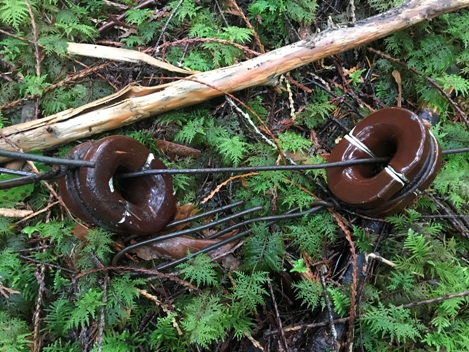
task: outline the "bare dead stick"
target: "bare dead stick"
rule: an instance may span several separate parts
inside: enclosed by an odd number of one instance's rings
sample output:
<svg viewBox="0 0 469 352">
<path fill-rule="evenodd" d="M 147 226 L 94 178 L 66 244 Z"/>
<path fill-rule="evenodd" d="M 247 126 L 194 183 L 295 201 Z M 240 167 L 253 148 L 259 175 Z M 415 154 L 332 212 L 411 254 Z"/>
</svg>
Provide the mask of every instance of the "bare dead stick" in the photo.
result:
<svg viewBox="0 0 469 352">
<path fill-rule="evenodd" d="M 408 0 L 400 7 L 362 21 L 356 22 L 355 26 L 321 32 L 307 39 L 272 51 L 241 63 L 232 66 L 194 75 L 175 82 L 155 87 L 128 87 L 112 95 L 75 109 L 70 109 L 42 119 L 0 129 L 0 149 L 11 150 L 15 145 L 25 151 L 46 149 L 78 139 L 88 137 L 98 133 L 111 130 L 157 114 L 201 103 L 226 92 L 231 92 L 262 85 L 275 85 L 280 75 L 312 62 L 365 44 L 422 21 L 469 6 L 469 0 Z M 0 158 L 0 163 L 7 160 Z M 206 85 L 197 82 L 208 83 Z"/>
</svg>

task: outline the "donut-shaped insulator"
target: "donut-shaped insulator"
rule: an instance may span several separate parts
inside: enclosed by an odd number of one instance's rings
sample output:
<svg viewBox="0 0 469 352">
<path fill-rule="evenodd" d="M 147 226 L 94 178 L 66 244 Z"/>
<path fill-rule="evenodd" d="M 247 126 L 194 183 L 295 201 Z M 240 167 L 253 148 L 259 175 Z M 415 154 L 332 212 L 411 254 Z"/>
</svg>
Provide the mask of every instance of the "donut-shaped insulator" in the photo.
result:
<svg viewBox="0 0 469 352">
<path fill-rule="evenodd" d="M 154 175 L 123 179 L 119 179 L 118 173 L 139 171 L 150 169 L 165 169 L 164 164 L 160 161 L 144 146 L 135 140 L 124 136 L 110 136 L 97 141 L 90 141 L 77 146 L 68 153 L 69 158 L 90 161 L 96 163 L 94 168 L 81 167 L 72 170 L 62 179 L 58 181 L 59 191 L 63 200 L 73 214 L 84 221 L 95 224 L 113 232 L 146 235 L 155 233 L 165 226 L 174 216 L 176 208 L 176 203 L 173 193 L 172 179 L 170 175 Z"/>
<path fill-rule="evenodd" d="M 408 110 L 400 108 L 386 108 L 371 114 L 358 123 L 352 131 L 341 140 L 331 153 L 329 162 L 334 162 L 373 157 L 391 157 L 390 161 L 384 165 L 367 164 L 345 167 L 328 168 L 326 172 L 329 190 L 342 202 L 360 212 L 376 216 L 390 215 L 401 211 L 408 205 L 433 181 L 441 167 L 441 150 L 438 143 L 426 124 L 415 114 Z"/>
</svg>

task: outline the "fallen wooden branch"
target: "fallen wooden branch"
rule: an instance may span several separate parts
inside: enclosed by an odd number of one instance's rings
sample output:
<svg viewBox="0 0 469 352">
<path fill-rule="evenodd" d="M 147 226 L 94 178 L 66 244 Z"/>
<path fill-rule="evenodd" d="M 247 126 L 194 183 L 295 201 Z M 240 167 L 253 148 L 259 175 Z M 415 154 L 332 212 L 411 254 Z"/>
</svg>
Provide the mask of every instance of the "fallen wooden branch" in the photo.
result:
<svg viewBox="0 0 469 352">
<path fill-rule="evenodd" d="M 86 56 L 112 60 L 139 63 L 144 63 L 170 71 L 183 74 L 193 74 L 200 73 L 197 71 L 192 71 L 183 69 L 154 58 L 146 53 L 127 49 L 117 48 L 93 44 L 73 43 L 68 43 L 67 50 L 69 54 Z"/>
<path fill-rule="evenodd" d="M 197 104 L 223 94 L 261 85 L 275 85 L 280 75 L 311 62 L 360 46 L 422 21 L 469 6 L 469 0 L 408 0 L 400 7 L 362 21 L 357 22 L 355 26 L 325 31 L 314 35 L 309 38 L 275 50 L 235 65 L 194 75 L 175 82 L 154 87 L 142 87 L 130 86 L 112 95 L 77 108 L 64 111 L 45 118 L 0 129 L 0 149 L 15 150 L 15 146 L 25 151 L 46 149 L 81 138 L 88 137 L 98 133 L 111 130 L 160 113 Z"/>
</svg>

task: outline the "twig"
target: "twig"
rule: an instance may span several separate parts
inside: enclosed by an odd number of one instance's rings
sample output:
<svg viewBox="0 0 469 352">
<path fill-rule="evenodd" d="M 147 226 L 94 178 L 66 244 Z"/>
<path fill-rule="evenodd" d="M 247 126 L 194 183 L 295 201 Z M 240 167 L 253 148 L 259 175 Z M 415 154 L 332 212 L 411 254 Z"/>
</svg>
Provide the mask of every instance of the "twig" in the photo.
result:
<svg viewBox="0 0 469 352">
<path fill-rule="evenodd" d="M 157 48 L 165 33 L 167 28 L 172 20 L 177 11 L 182 4 L 184 0 L 179 0 L 179 1 L 170 14 L 168 18 L 160 32 L 160 36 L 158 38 L 154 47 Z"/>
<path fill-rule="evenodd" d="M 461 222 L 459 218 L 452 216 L 454 215 L 451 210 L 447 208 L 444 204 L 433 195 L 429 192 L 425 192 L 425 193 L 435 204 L 440 212 L 442 212 L 449 216 L 449 221 L 453 227 L 455 229 L 464 237 L 468 239 L 469 239 L 469 233 L 462 222 Z"/>
<path fill-rule="evenodd" d="M 28 95 L 18 100 L 0 106 L 0 110 L 9 109 L 21 104 L 26 100 L 30 99 L 34 99 L 39 97 L 51 91 L 77 79 L 82 78 L 94 72 L 102 69 L 112 64 L 111 62 L 106 62 L 106 63 L 88 68 L 82 70 L 75 74 L 70 76 L 59 82 L 51 85 L 47 87 L 43 90 L 42 95 L 37 94 L 35 95 Z"/>
<path fill-rule="evenodd" d="M 34 42 L 25 38 L 25 37 L 20 36 L 10 33 L 9 32 L 4 30 L 0 28 L 0 33 L 11 37 L 28 43 L 33 44 Z"/>
<path fill-rule="evenodd" d="M 346 344 L 347 348 L 351 350 L 352 342 L 353 344 L 354 328 L 354 323 L 356 315 L 356 307 L 358 279 L 358 268 L 357 264 L 358 256 L 357 256 L 354 243 L 352 239 L 351 233 L 346 226 L 343 221 L 337 213 L 331 212 L 332 215 L 336 220 L 339 226 L 343 231 L 350 246 L 350 250 L 352 258 L 352 281 L 351 285 L 350 306 L 350 311 L 348 331 Z"/>
<path fill-rule="evenodd" d="M 109 276 L 107 272 L 104 279 L 102 290 L 103 288 L 102 304 L 100 308 L 100 318 L 98 327 L 98 331 L 97 335 L 96 342 L 98 348 L 98 352 L 102 352 L 102 348 L 104 332 L 105 328 L 105 308 L 107 304 L 107 287 L 109 280 Z"/>
<path fill-rule="evenodd" d="M 231 99 L 227 97 L 226 100 L 228 103 L 242 115 L 254 129 L 257 134 L 269 145 L 275 148 L 277 147 L 275 143 L 264 135 L 254 123 L 248 114 L 241 110 Z"/>
<path fill-rule="evenodd" d="M 230 182 L 235 180 L 236 179 L 241 178 L 245 178 L 251 176 L 257 175 L 260 173 L 256 172 L 251 172 L 253 173 L 244 174 L 233 176 L 224 181 L 220 184 L 206 197 L 201 201 L 201 204 L 204 204 L 209 200 L 214 197 L 216 193 L 218 193 L 221 188 Z"/>
<path fill-rule="evenodd" d="M 334 351 L 339 351 L 339 347 L 337 339 L 338 339 L 337 331 L 333 322 L 334 321 L 333 316 L 333 311 L 327 290 L 326 282 L 323 274 L 327 273 L 327 269 L 328 270 L 326 265 L 322 265 L 319 272 L 320 272 L 320 276 L 321 282 L 323 288 L 325 303 L 326 303 L 327 313 L 329 320 L 329 325 L 331 332 L 332 339 Z"/>
<path fill-rule="evenodd" d="M 175 312 L 175 307 L 169 304 L 166 304 L 162 302 L 155 296 L 151 294 L 146 290 L 141 289 L 137 289 L 139 293 L 139 294 L 148 299 L 156 304 L 156 306 L 161 307 L 163 311 L 167 314 L 168 318 L 171 314 Z M 183 333 L 175 317 L 172 318 L 172 323 L 173 327 L 177 330 L 179 336 L 183 335 Z"/>
<path fill-rule="evenodd" d="M 62 204 L 59 200 L 48 204 L 47 206 L 42 208 L 38 211 L 31 214 L 29 214 L 18 221 L 15 223 L 18 224 L 25 221 L 42 213 L 46 211 L 53 206 L 57 205 L 58 204 Z"/>
<path fill-rule="evenodd" d="M 46 289 L 44 280 L 45 272 L 45 265 L 41 265 L 39 270 L 35 270 L 35 276 L 38 283 L 38 293 L 36 301 L 36 304 L 33 316 L 33 341 L 32 352 L 38 352 L 41 350 L 42 342 L 42 337 L 40 333 L 41 325 L 40 321 L 41 321 L 40 317 L 42 309 L 41 309 L 43 302 L 43 295 Z"/>
<path fill-rule="evenodd" d="M 224 21 L 226 27 L 230 26 L 229 25 L 229 24 L 225 16 L 224 15 L 222 7 L 221 8 L 220 4 L 218 0 L 215 0 L 215 3 L 219 13 L 223 20 L 223 23 Z"/>
<path fill-rule="evenodd" d="M 256 44 L 259 49 L 261 53 L 265 53 L 265 49 L 262 43 L 261 42 L 259 37 L 255 29 L 252 25 L 249 20 L 245 15 L 241 8 L 240 9 L 236 1 L 236 0 L 232 0 L 228 2 L 228 6 L 232 7 L 234 14 L 235 14 L 242 18 L 248 28 L 252 30 L 254 39 L 256 43 Z"/>
<path fill-rule="evenodd" d="M 319 327 L 323 327 L 328 325 L 331 323 L 328 321 L 323 321 L 325 322 L 306 324 L 296 325 L 283 328 L 285 332 L 289 332 L 307 329 L 310 329 Z M 337 324 L 344 323 L 348 322 L 350 319 L 350 317 L 346 317 L 344 318 L 336 319 L 332 321 L 333 324 Z M 274 329 L 276 330 L 271 330 L 265 333 L 264 332 L 264 336 L 270 336 L 279 333 L 279 329 Z"/>
<path fill-rule="evenodd" d="M 18 259 L 19 258 L 26 261 L 42 265 L 53 268 L 70 273 L 71 274 L 75 274 L 75 272 L 69 269 L 53 264 L 42 261 L 36 259 L 21 255 L 18 255 Z"/>
<path fill-rule="evenodd" d="M 341 87 L 339 83 L 335 82 L 331 82 L 337 87 L 342 89 L 343 87 L 344 93 L 349 95 L 363 106 L 364 106 L 372 112 L 376 110 L 375 109 L 360 98 L 350 86 L 346 79 L 343 71 L 342 66 L 338 58 L 335 58 L 336 68 L 339 75 L 342 81 L 342 87 Z"/>
<path fill-rule="evenodd" d="M 303 84 L 300 83 L 294 79 L 290 76 L 288 75 L 284 75 L 285 80 L 286 80 L 300 89 L 303 90 L 308 93 L 313 93 L 313 90 L 309 88 Z"/>
<path fill-rule="evenodd" d="M 421 305 L 427 304 L 431 304 L 444 301 L 450 299 L 462 297 L 469 296 L 469 290 L 460 293 L 452 294 L 446 294 L 442 296 L 435 298 L 419 301 L 406 304 L 396 307 L 397 308 L 410 308 Z"/>
<path fill-rule="evenodd" d="M 20 292 L 10 288 L 4 286 L 2 282 L 0 281 L 0 294 L 7 299 L 9 298 L 9 294 L 19 294 Z M 2 276 L 0 276 L 0 280 L 2 278 Z"/>
<path fill-rule="evenodd" d="M 248 122 L 254 129 L 257 134 L 259 134 L 264 141 L 275 148 L 279 151 L 279 155 L 288 160 L 292 165 L 296 165 L 295 161 L 284 152 L 279 146 L 276 142 L 274 137 L 270 130 L 265 127 L 266 131 L 271 134 L 269 135 L 274 139 L 272 140 L 268 139 L 259 129 L 254 123 L 248 114 L 243 111 L 228 97 L 226 99 L 230 105 L 236 109 Z M 252 111 L 251 109 L 247 107 L 248 109 Z M 261 119 L 262 124 L 264 124 L 262 121 Z M 257 115 L 256 116 L 259 118 Z"/>
<path fill-rule="evenodd" d="M 321 84 L 316 81 L 316 79 L 320 78 L 315 75 L 313 75 L 313 80 L 311 83 L 323 90 L 333 97 L 338 100 L 352 110 L 359 116 L 363 119 L 364 115 L 356 106 L 354 106 L 347 101 L 344 96 L 339 96 L 334 92 L 327 87 L 326 86 L 327 82 L 323 82 L 323 84 Z M 339 124 L 344 130 L 349 132 L 351 130 L 348 128 L 339 121 L 337 120 L 338 121 L 333 121 Z"/>
<path fill-rule="evenodd" d="M 375 253 L 370 253 L 366 255 L 366 260 L 367 262 L 369 258 L 378 260 L 379 261 L 392 267 L 395 267 L 396 265 L 395 263 L 389 260 L 382 257 Z"/>
<path fill-rule="evenodd" d="M 277 324 L 279 328 L 280 335 L 285 348 L 285 351 L 288 352 L 289 350 L 288 344 L 285 335 L 282 324 L 281 319 L 279 315 L 278 307 L 276 301 L 271 282 L 269 279 L 267 283 L 268 285 L 273 304 L 276 316 Z"/>
<path fill-rule="evenodd" d="M 284 75 L 281 76 L 281 81 L 285 82 L 288 95 L 289 102 L 290 108 L 290 112 L 291 120 L 293 123 L 296 119 L 296 114 L 294 104 L 293 94 L 291 88 L 291 86 L 289 80 L 286 79 Z"/>
<path fill-rule="evenodd" d="M 102 32 L 108 29 L 113 26 L 116 22 L 117 21 L 119 21 L 125 18 L 126 14 L 127 13 L 123 13 L 116 17 L 116 20 L 112 20 L 102 25 L 98 30 L 100 32 Z M 146 7 L 151 4 L 155 4 L 155 0 L 146 0 L 148 1 L 144 1 L 133 8 L 134 9 L 141 9 Z"/>
</svg>

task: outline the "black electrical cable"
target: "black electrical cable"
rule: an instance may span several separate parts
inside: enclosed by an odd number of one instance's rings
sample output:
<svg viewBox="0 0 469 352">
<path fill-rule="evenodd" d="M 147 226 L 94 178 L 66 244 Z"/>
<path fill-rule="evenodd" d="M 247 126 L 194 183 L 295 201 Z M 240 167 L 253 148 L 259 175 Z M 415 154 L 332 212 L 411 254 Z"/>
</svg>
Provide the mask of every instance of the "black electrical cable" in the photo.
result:
<svg viewBox="0 0 469 352">
<path fill-rule="evenodd" d="M 36 174 L 34 173 L 28 173 L 28 175 L 1 181 L 0 182 L 0 189 L 6 189 L 10 188 L 38 182 L 42 180 L 51 180 L 60 178 L 64 176 L 69 171 L 65 168 L 53 168 L 45 172 Z"/>
<path fill-rule="evenodd" d="M 213 226 L 218 225 L 241 216 L 249 214 L 263 209 L 263 206 L 257 206 L 237 213 L 223 218 L 214 222 L 203 225 L 197 227 L 184 230 L 178 231 L 163 235 L 140 242 L 134 244 L 126 247 L 115 255 L 112 261 L 112 266 L 117 266 L 119 261 L 122 256 L 130 251 L 142 246 L 146 245 L 150 245 L 164 240 L 170 239 L 181 236 L 191 234 L 201 230 L 209 228 Z"/>
<path fill-rule="evenodd" d="M 14 170 L 6 168 L 0 167 L 0 173 L 15 175 L 20 176 L 32 176 L 37 174 L 30 172 L 18 170 Z"/>
<path fill-rule="evenodd" d="M 300 212 L 296 212 L 300 208 L 295 208 L 283 214 L 279 215 L 261 217 L 249 220 L 243 223 L 245 225 L 252 222 L 265 221 L 270 221 L 265 225 L 270 226 L 281 220 L 286 219 L 299 217 L 316 212 L 324 208 L 333 206 L 333 204 L 328 202 L 318 201 L 320 202 L 314 202 L 310 204 L 311 208 L 305 211 Z M 246 230 L 214 244 L 206 247 L 202 249 L 180 259 L 174 260 L 168 263 L 162 264 L 156 267 L 156 270 L 162 270 L 170 268 L 187 261 L 191 258 L 195 256 L 200 254 L 209 252 L 213 250 L 221 247 L 227 244 L 240 239 L 244 237 L 250 233 L 251 229 Z M 114 259 L 113 262 L 114 265 Z"/>
<path fill-rule="evenodd" d="M 234 173 L 251 172 L 274 171 L 290 171 L 323 169 L 335 167 L 342 167 L 366 164 L 382 163 L 390 160 L 390 157 L 380 157 L 376 158 L 357 159 L 344 161 L 320 164 L 284 165 L 263 166 L 241 167 L 215 168 L 181 169 L 154 169 L 123 174 L 119 175 L 122 178 L 126 178 L 160 174 L 197 174 L 220 173 Z"/>
<path fill-rule="evenodd" d="M 391 160 L 387 157 L 382 157 L 378 158 L 371 158 L 350 160 L 320 164 L 296 165 L 284 165 L 262 166 L 242 167 L 220 168 L 171 169 L 148 170 L 130 173 L 120 174 L 119 177 L 124 178 L 138 177 L 142 176 L 160 174 L 198 174 L 221 173 L 236 173 L 251 172 L 274 171 L 289 171 L 312 170 L 323 169 L 335 167 L 344 167 L 365 164 L 381 163 Z M 47 157 L 30 154 L 0 150 L 0 156 L 25 160 L 28 160 L 61 165 L 60 172 L 56 170 L 38 174 L 29 173 L 23 174 L 25 172 L 5 169 L 0 169 L 0 173 L 8 173 L 20 175 L 25 175 L 14 179 L 0 181 L 0 189 L 20 186 L 25 184 L 37 182 L 41 180 L 57 179 L 62 176 L 68 171 L 67 168 L 82 167 L 95 167 L 93 162 L 70 159 Z M 457 148 L 455 149 L 443 150 L 441 154 L 446 155 L 469 152 L 469 148 Z"/>
<path fill-rule="evenodd" d="M 172 227 L 193 221 L 208 216 L 228 210 L 237 206 L 241 205 L 245 202 L 243 201 L 239 201 L 237 202 L 222 206 L 218 208 L 201 213 L 192 216 L 179 220 L 173 221 L 169 223 L 165 226 L 164 230 L 166 230 Z M 130 236 L 125 238 L 126 242 L 128 242 L 138 237 L 141 237 L 141 235 L 136 235 L 134 236 Z"/>
<path fill-rule="evenodd" d="M 184 169 L 168 169 L 154 170 L 156 169 L 135 172 L 122 174 L 119 176 L 122 178 L 127 178 L 159 174 L 197 174 L 220 173 L 239 173 L 246 172 L 279 171 L 288 171 L 311 170 L 323 169 L 337 167 L 355 166 L 356 165 L 366 164 L 381 163 L 389 161 L 392 158 L 386 157 L 378 157 L 374 158 L 357 159 L 321 164 L 285 165 L 263 166 L 242 167 L 220 168 L 206 168 Z M 469 148 L 459 148 L 442 151 L 442 154 L 445 155 L 469 152 Z"/>
<path fill-rule="evenodd" d="M 48 164 L 52 164 L 68 166 L 83 167 L 89 167 L 94 168 L 95 166 L 94 162 L 79 160 L 63 158 L 50 157 L 38 155 L 27 153 L 17 152 L 2 150 L 0 148 L 0 156 L 12 159 L 27 160 L 45 163 Z"/>
<path fill-rule="evenodd" d="M 462 153 L 467 153 L 469 152 L 469 148 L 455 148 L 453 149 L 443 150 L 442 153 L 442 155 L 446 155 Z"/>
</svg>

